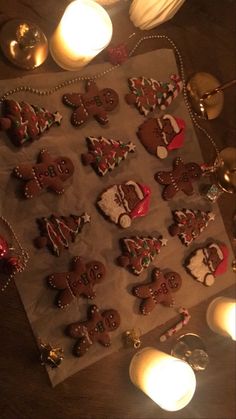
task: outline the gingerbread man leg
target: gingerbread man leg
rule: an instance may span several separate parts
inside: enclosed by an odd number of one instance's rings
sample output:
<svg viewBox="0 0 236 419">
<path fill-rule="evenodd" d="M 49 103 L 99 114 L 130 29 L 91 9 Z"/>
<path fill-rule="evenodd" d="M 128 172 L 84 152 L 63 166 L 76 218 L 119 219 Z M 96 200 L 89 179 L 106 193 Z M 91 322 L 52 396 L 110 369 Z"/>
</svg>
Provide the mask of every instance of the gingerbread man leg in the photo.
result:
<svg viewBox="0 0 236 419">
<path fill-rule="evenodd" d="M 60 292 L 59 293 L 57 297 L 57 303 L 58 307 L 63 309 L 64 308 L 68 307 L 71 303 L 75 297 L 72 292 L 70 288 L 69 287 Z"/>
<path fill-rule="evenodd" d="M 73 111 L 73 112 L 71 116 L 71 121 L 72 125 L 77 126 L 79 126 L 85 123 L 89 118 L 89 114 L 83 104 Z"/>
<path fill-rule="evenodd" d="M 143 300 L 140 305 L 140 311 L 143 315 L 147 315 L 151 313 L 157 303 L 157 302 L 154 298 L 150 297 Z"/>
<path fill-rule="evenodd" d="M 82 337 L 84 338 L 79 339 L 76 343 L 73 348 L 73 354 L 79 357 L 84 355 L 88 350 L 92 343 L 93 342 L 89 341 L 87 337 Z"/>
<path fill-rule="evenodd" d="M 29 181 L 28 181 L 24 188 L 24 194 L 26 198 L 31 198 L 35 197 L 41 193 L 42 189 L 39 183 L 36 179 L 34 179 Z"/>
</svg>

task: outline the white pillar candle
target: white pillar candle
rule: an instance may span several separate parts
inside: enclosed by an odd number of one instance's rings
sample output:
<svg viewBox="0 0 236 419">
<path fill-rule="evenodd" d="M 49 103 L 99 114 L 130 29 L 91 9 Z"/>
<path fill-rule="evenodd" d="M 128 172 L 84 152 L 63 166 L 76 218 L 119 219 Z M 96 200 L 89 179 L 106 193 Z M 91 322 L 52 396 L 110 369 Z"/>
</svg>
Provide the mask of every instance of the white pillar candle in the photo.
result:
<svg viewBox="0 0 236 419">
<path fill-rule="evenodd" d="M 185 362 L 153 348 L 148 347 L 136 353 L 131 361 L 129 370 L 130 378 L 134 385 L 144 392 L 147 395 L 163 409 L 169 411 L 176 411 L 185 407 L 191 400 L 195 391 L 196 385 L 196 380 L 195 375 L 191 367 Z"/>
<path fill-rule="evenodd" d="M 60 22 L 50 40 L 50 51 L 53 58 L 59 66 L 67 70 L 78 70 L 87 64 L 100 52 L 109 44 L 112 36 L 112 23 L 110 17 L 103 7 L 91 0 L 76 0 L 69 4 L 64 13 Z"/>
<path fill-rule="evenodd" d="M 212 301 L 209 306 L 207 310 L 207 322 L 211 330 L 224 336 L 230 336 L 235 342 L 236 338 L 236 300 L 224 297 L 218 297 Z"/>
</svg>

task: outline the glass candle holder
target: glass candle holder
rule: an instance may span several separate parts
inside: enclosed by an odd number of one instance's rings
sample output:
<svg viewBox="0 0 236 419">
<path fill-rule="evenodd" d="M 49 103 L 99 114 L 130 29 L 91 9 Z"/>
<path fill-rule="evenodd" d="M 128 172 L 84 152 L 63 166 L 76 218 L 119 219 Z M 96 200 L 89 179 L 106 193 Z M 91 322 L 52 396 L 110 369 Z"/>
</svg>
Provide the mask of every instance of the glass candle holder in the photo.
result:
<svg viewBox="0 0 236 419">
<path fill-rule="evenodd" d="M 109 44 L 112 36 L 112 23 L 110 17 L 103 7 L 91 0 L 76 0 L 69 4 L 64 13 L 60 22 L 50 40 L 49 46 L 52 57 L 59 66 L 67 70 L 78 70 L 86 65 Z"/>
<path fill-rule="evenodd" d="M 211 330 L 215 332 L 224 336 L 230 336 L 235 342 L 236 338 L 236 300 L 224 297 L 218 297 L 212 301 L 208 307 L 206 315 L 207 323 Z"/>
<path fill-rule="evenodd" d="M 190 401 L 194 394 L 196 386 L 196 379 L 193 371 L 189 364 L 177 358 L 175 358 L 154 348 L 147 347 L 135 354 L 131 361 L 129 371 L 130 378 L 133 384 L 141 390 L 163 409 L 169 411 L 176 411 L 185 407 Z"/>
</svg>

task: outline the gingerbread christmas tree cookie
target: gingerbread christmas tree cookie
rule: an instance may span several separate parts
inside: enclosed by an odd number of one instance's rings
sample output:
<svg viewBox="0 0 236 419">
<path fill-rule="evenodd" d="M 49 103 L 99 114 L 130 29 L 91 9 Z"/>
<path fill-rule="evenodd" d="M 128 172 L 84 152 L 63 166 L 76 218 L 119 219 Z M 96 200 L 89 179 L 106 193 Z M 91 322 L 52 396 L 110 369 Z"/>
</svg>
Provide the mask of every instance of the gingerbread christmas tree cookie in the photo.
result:
<svg viewBox="0 0 236 419">
<path fill-rule="evenodd" d="M 69 248 L 69 243 L 74 242 L 76 237 L 82 230 L 85 224 L 90 223 L 90 217 L 86 212 L 81 215 L 59 216 L 53 214 L 49 217 L 43 217 L 38 219 L 39 228 L 42 236 L 37 237 L 34 242 L 37 248 L 41 248 L 47 246 L 52 253 L 60 257 L 61 250 Z"/>
<path fill-rule="evenodd" d="M 8 100 L 8 99 L 3 102 L 3 115 L 0 119 L 0 130 L 6 131 L 12 142 L 17 146 L 25 145 L 37 139 L 47 130 L 53 125 L 60 125 L 62 117 L 58 112 L 50 112 L 42 107 L 35 105 L 31 105 L 25 102 L 20 102 L 13 100 Z"/>
<path fill-rule="evenodd" d="M 129 78 L 128 82 L 130 93 L 125 96 L 126 101 L 128 104 L 136 106 L 140 113 L 146 116 L 150 112 L 154 111 L 156 108 L 160 110 L 165 110 L 178 95 L 182 91 L 183 83 L 178 75 L 172 74 L 170 77 L 171 82 L 166 82 L 158 81 L 152 78 L 141 77 L 137 77 Z"/>
<path fill-rule="evenodd" d="M 169 228 L 169 231 L 172 236 L 178 235 L 180 239 L 184 245 L 189 246 L 192 242 L 195 239 L 205 230 L 209 222 L 215 220 L 215 215 L 211 212 L 206 212 L 199 210 L 185 209 L 180 210 L 176 210 L 172 211 L 174 222 Z"/>
<path fill-rule="evenodd" d="M 167 244 L 167 240 L 160 236 L 159 238 L 155 237 L 145 237 L 133 236 L 135 237 L 125 238 L 121 239 L 122 255 L 118 257 L 117 262 L 120 266 L 128 268 L 132 273 L 136 275 L 140 275 L 150 264 L 154 259 L 160 252 L 161 248 Z"/>
<path fill-rule="evenodd" d="M 135 145 L 131 142 L 127 143 L 127 144 L 121 141 L 113 139 L 108 139 L 102 136 L 96 138 L 96 137 L 91 136 L 86 138 L 87 142 L 88 149 L 88 153 L 83 153 L 81 157 L 84 165 L 91 165 L 94 169 L 98 175 L 103 176 L 120 164 L 122 160 L 125 160 L 130 152 L 135 152 Z"/>
</svg>

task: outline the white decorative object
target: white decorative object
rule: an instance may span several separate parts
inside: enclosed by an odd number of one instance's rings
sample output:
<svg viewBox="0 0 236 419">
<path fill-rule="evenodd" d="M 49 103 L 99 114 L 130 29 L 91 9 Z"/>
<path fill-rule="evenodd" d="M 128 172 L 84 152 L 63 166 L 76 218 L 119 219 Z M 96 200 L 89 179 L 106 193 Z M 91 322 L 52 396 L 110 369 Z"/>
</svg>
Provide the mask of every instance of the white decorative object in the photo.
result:
<svg viewBox="0 0 236 419">
<path fill-rule="evenodd" d="M 176 411 L 185 407 L 190 401 L 194 394 L 196 386 L 196 380 L 195 375 L 190 365 L 183 361 L 153 348 L 147 347 L 136 353 L 131 361 L 129 371 L 130 378 L 134 385 L 144 392 L 147 395 L 163 409 L 169 411 Z"/>
<path fill-rule="evenodd" d="M 143 30 L 148 30 L 153 28 L 167 21 L 172 18 L 183 4 L 185 0 L 133 0 L 129 10 L 130 18 L 134 25 L 139 28 Z"/>
<path fill-rule="evenodd" d="M 50 51 L 53 58 L 59 66 L 67 70 L 78 70 L 87 64 L 100 52 L 109 44 L 112 36 L 112 23 L 110 17 L 103 7 L 91 0 L 75 0 L 69 4 L 65 11 L 63 16 L 50 41 Z"/>
<path fill-rule="evenodd" d="M 215 332 L 224 336 L 230 336 L 236 342 L 236 300 L 224 297 L 216 297 L 210 304 L 207 310 L 207 322 L 211 330 Z"/>
<path fill-rule="evenodd" d="M 113 5 L 113 4 L 118 2 L 119 1 L 121 0 L 94 0 L 101 5 L 106 6 Z"/>
</svg>

